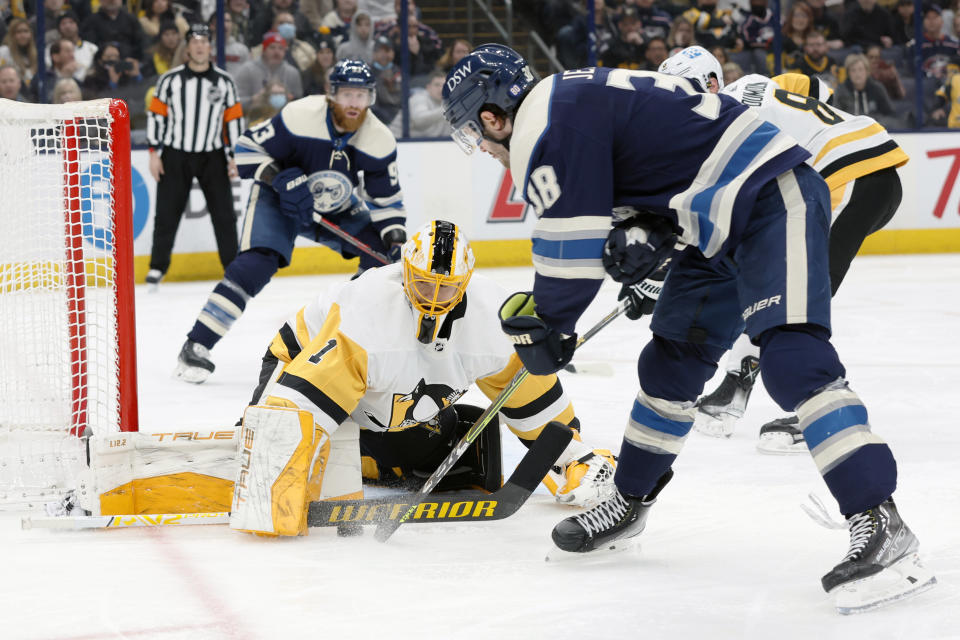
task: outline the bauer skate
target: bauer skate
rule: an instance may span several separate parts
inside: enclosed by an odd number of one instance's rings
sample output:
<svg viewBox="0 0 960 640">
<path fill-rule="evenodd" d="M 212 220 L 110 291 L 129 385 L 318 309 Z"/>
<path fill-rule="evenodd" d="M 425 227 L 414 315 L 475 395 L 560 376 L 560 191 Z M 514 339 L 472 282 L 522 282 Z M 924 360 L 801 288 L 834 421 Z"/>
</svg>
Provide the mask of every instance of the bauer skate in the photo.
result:
<svg viewBox="0 0 960 640">
<path fill-rule="evenodd" d="M 762 426 L 759 433 L 759 440 L 757 444 L 758 452 L 769 454 L 783 454 L 804 453 L 808 451 L 803 434 L 798 428 L 799 421 L 797 416 L 793 415 L 771 421 Z"/>
<path fill-rule="evenodd" d="M 215 369 L 215 365 L 209 358 L 210 353 L 208 349 L 200 344 L 188 339 L 184 344 L 178 356 L 178 363 L 174 373 L 176 377 L 190 383 L 199 384 L 205 381 Z"/>
<path fill-rule="evenodd" d="M 600 549 L 613 549 L 618 541 L 622 541 L 637 536 L 643 532 L 650 509 L 656 501 L 656 497 L 673 476 L 672 470 L 668 470 L 660 479 L 654 489 L 648 496 L 640 497 L 626 496 L 616 489 L 611 497 L 583 513 L 567 518 L 556 525 L 552 532 L 552 539 L 557 547 L 565 552 L 583 553 Z"/>
<path fill-rule="evenodd" d="M 616 490 L 613 480 L 616 458 L 609 450 L 597 449 L 568 463 L 564 467 L 556 466 L 550 471 L 550 478 L 558 488 L 554 494 L 558 503 L 590 508 L 613 496 Z"/>
<path fill-rule="evenodd" d="M 752 356 L 743 357 L 739 372 L 728 372 L 718 388 L 711 393 L 700 398 L 697 403 L 697 414 L 695 419 L 694 428 L 701 433 L 714 437 L 729 437 L 733 434 L 736 423 L 744 414 L 747 403 L 759 371 L 759 360 Z"/>
<path fill-rule="evenodd" d="M 822 578 L 822 586 L 832 598 L 839 613 L 850 614 L 871 610 L 917 594 L 934 586 L 937 580 L 932 572 L 921 565 L 918 556 L 918 540 L 902 520 L 892 499 L 889 499 L 878 506 L 846 518 L 850 534 L 850 548 L 842 561 Z"/>
</svg>

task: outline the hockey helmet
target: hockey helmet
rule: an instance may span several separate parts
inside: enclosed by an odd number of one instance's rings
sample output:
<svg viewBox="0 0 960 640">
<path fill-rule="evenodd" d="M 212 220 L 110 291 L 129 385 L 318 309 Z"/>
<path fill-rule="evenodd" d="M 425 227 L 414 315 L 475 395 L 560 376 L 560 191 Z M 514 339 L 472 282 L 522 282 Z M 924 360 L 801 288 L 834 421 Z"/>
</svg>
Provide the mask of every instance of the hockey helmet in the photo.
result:
<svg viewBox="0 0 960 640">
<path fill-rule="evenodd" d="M 714 77 L 718 84 L 718 91 L 724 87 L 723 72 L 721 64 L 709 51 L 700 46 L 692 46 L 684 49 L 666 59 L 660 66 L 658 71 L 665 74 L 683 77 L 694 82 L 697 89 L 703 92 L 710 92 L 710 78 Z"/>
<path fill-rule="evenodd" d="M 211 40 L 211 32 L 209 27 L 205 24 L 200 23 L 196 23 L 190 25 L 185 35 L 185 41 L 187 42 L 196 37 L 202 37 Z"/>
<path fill-rule="evenodd" d="M 443 91 L 442 107 L 444 116 L 453 129 L 452 138 L 465 153 L 470 154 L 478 147 L 483 135 L 483 127 L 478 114 L 485 103 L 495 105 L 511 116 L 523 98 L 536 83 L 536 78 L 526 60 L 511 48 L 496 44 L 488 44 L 477 48 L 458 62 L 447 75 Z"/>
<path fill-rule="evenodd" d="M 417 339 L 426 345 L 434 341 L 439 327 L 439 317 L 449 313 L 463 298 L 474 268 L 475 260 L 471 247 L 457 225 L 444 220 L 434 220 L 418 230 L 402 247 L 403 282 L 404 288 L 413 308 L 417 313 Z"/>
<path fill-rule="evenodd" d="M 369 66 L 364 61 L 357 59 L 342 59 L 335 64 L 329 78 L 331 94 L 335 95 L 340 88 L 357 88 L 369 90 L 370 101 L 368 106 L 373 104 L 376 96 L 376 80 Z"/>
</svg>

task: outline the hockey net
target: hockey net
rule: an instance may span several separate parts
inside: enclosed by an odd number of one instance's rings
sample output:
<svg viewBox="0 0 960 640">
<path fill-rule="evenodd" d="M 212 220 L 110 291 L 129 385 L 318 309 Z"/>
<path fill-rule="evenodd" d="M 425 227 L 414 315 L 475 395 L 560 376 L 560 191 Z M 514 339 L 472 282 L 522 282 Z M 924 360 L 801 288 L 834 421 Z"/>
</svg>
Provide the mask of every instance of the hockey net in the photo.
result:
<svg viewBox="0 0 960 640">
<path fill-rule="evenodd" d="M 64 493 L 76 487 L 87 462 L 83 434 L 138 430 L 134 325 L 129 120 L 126 104 L 116 99 L 51 105 L 24 104 L 0 99 L 0 374 L 0 508 L 27 508 L 60 499 Z"/>
</svg>

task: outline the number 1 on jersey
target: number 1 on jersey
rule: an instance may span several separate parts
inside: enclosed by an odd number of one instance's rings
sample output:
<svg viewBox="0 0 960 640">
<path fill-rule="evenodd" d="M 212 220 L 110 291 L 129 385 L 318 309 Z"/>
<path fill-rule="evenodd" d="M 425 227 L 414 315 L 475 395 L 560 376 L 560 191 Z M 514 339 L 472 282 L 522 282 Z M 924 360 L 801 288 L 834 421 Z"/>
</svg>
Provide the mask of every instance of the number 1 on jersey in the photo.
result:
<svg viewBox="0 0 960 640">
<path fill-rule="evenodd" d="M 336 339 L 330 339 L 322 349 L 309 357 L 308 361 L 313 364 L 319 364 L 325 354 L 331 350 L 336 347 L 337 342 Z"/>
</svg>

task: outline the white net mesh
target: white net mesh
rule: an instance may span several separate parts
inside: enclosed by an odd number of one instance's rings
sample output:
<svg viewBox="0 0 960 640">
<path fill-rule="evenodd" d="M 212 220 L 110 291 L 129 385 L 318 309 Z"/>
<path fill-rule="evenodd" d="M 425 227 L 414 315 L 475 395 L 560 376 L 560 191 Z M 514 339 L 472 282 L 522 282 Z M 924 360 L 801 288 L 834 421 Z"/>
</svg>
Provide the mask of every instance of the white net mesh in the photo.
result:
<svg viewBox="0 0 960 640">
<path fill-rule="evenodd" d="M 111 165 L 112 142 L 110 104 L 107 100 L 61 105 L 26 105 L 0 99 L 0 385 L 0 503 L 48 499 L 69 486 L 86 456 L 77 435 L 89 426 L 96 434 L 120 430 L 117 323 L 117 281 L 114 239 L 114 190 Z"/>
</svg>

